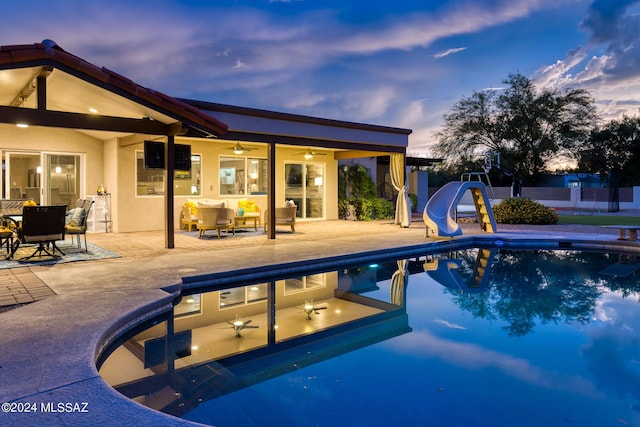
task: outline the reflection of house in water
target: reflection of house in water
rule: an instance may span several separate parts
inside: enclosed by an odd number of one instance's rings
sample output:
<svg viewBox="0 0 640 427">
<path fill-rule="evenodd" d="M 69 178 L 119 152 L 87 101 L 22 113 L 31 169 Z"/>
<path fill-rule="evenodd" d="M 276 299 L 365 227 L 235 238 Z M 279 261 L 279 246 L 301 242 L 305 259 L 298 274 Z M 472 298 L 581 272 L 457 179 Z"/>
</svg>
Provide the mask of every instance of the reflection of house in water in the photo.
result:
<svg viewBox="0 0 640 427">
<path fill-rule="evenodd" d="M 288 372 L 410 331 L 404 299 L 398 305 L 383 301 L 340 287 L 339 273 L 334 271 L 224 289 L 184 297 L 174 309 L 174 317 L 139 333 L 113 352 L 100 368 L 100 373 L 106 381 L 123 394 L 154 409 L 177 415 L 187 412 L 202 402 Z M 255 328 L 242 330 L 238 338 L 232 322 L 239 320 Z M 305 302 L 323 310 L 305 311 Z M 406 287 L 406 280 L 402 279 L 397 286 Z"/>
</svg>

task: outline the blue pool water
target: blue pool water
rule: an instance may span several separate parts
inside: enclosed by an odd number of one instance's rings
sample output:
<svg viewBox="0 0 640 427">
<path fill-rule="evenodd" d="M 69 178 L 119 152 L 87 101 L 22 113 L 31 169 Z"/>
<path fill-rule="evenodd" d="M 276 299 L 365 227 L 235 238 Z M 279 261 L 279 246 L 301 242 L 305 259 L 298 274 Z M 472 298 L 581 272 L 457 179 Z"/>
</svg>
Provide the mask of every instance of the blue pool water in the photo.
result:
<svg viewBox="0 0 640 427">
<path fill-rule="evenodd" d="M 189 299 L 192 310 L 155 327 L 156 333 L 138 336 L 139 343 L 165 336 L 167 359 L 137 378 L 109 381 L 109 364 L 135 358 L 116 352 L 104 363 L 100 374 L 120 391 L 152 407 L 195 421 L 216 426 L 392 426 L 601 426 L 640 425 L 640 265 L 636 255 L 544 250 L 471 249 L 396 261 L 345 267 L 330 273 L 301 276 L 266 283 L 218 290 Z M 192 350 L 171 357 L 173 348 L 166 336 L 187 332 Z M 223 312 L 229 320 L 209 325 L 179 326 L 202 316 L 214 316 L 214 312 Z M 157 390 L 172 390 L 172 402 L 159 404 L 146 387 L 146 383 L 156 383 Z M 235 338 L 232 324 L 240 311 L 252 306 L 255 310 L 242 312 L 242 319 L 254 318 Z M 303 307 L 312 292 L 326 297 L 313 299 L 314 309 L 307 320 Z M 209 339 L 211 359 L 199 355 Z M 260 304 L 275 327 L 261 317 Z M 356 318 L 345 319 L 347 311 L 358 312 Z M 229 344 L 234 349 L 220 350 Z"/>
</svg>

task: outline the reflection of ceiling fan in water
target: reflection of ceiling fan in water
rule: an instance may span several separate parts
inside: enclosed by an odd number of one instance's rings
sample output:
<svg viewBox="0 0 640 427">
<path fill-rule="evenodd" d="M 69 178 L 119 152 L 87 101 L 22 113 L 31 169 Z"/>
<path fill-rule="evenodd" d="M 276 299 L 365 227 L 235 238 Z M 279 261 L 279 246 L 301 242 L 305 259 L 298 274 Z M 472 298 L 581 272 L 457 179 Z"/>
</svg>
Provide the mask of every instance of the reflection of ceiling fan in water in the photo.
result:
<svg viewBox="0 0 640 427">
<path fill-rule="evenodd" d="M 304 308 L 303 308 L 306 315 L 306 320 L 311 320 L 311 314 L 315 313 L 316 315 L 320 315 L 319 310 L 324 310 L 328 307 L 324 306 L 319 307 L 314 305 L 313 300 L 305 302 Z"/>
<path fill-rule="evenodd" d="M 253 321 L 251 320 L 242 321 L 239 316 L 236 316 L 236 317 L 235 321 L 231 322 L 227 321 L 228 324 L 230 324 L 235 333 L 235 338 L 240 338 L 241 336 L 240 332 L 244 329 L 259 328 L 259 326 L 252 326 L 248 325 Z"/>
<path fill-rule="evenodd" d="M 257 150 L 256 148 L 245 147 L 245 146 L 240 145 L 240 143 L 237 143 L 232 147 L 226 149 L 231 150 L 236 154 L 239 155 L 246 151 L 250 151 Z"/>
<path fill-rule="evenodd" d="M 312 159 L 315 156 L 324 156 L 328 154 L 324 152 L 313 151 L 308 148 L 305 152 L 298 153 L 295 155 L 300 155 L 304 156 L 305 159 L 308 160 Z"/>
</svg>

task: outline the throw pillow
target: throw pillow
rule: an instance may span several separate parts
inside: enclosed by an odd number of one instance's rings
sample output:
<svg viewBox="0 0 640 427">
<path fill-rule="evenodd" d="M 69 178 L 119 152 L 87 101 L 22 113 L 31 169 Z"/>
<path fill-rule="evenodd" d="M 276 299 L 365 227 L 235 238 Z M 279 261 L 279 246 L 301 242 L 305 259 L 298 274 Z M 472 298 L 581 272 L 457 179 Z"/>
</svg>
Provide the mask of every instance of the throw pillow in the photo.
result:
<svg viewBox="0 0 640 427">
<path fill-rule="evenodd" d="M 224 202 L 220 203 L 207 203 L 199 202 L 198 205 L 198 207 L 206 207 L 219 208 L 223 208 L 225 207 L 225 203 Z"/>
<path fill-rule="evenodd" d="M 258 212 L 259 208 L 255 201 L 247 199 L 240 199 L 238 202 L 238 210 L 243 209 L 244 212 Z"/>
<path fill-rule="evenodd" d="M 74 213 L 75 213 L 76 209 L 82 209 L 80 208 L 73 208 L 65 213 L 65 225 L 68 225 L 73 217 Z"/>
<path fill-rule="evenodd" d="M 70 226 L 82 226 L 84 223 L 84 221 L 86 214 L 83 208 L 76 208 L 69 223 Z"/>
<path fill-rule="evenodd" d="M 191 213 L 191 215 L 197 215 L 197 203 L 193 201 L 190 200 L 185 203 L 185 204 L 189 209 Z"/>
</svg>

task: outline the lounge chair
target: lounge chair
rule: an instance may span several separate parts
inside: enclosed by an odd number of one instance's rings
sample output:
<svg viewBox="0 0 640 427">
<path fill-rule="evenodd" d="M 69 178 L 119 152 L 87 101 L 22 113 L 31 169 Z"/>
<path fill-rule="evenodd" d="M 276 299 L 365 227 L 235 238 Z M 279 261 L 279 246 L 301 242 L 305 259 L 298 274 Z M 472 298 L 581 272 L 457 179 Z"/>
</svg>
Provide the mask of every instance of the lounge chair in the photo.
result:
<svg viewBox="0 0 640 427">
<path fill-rule="evenodd" d="M 293 205 L 294 206 L 290 206 L 278 208 L 275 209 L 275 225 L 285 225 L 291 227 L 291 232 L 295 234 L 295 226 L 296 218 L 297 206 Z M 267 231 L 268 217 L 268 212 L 269 211 L 265 212 L 264 231 Z"/>
<path fill-rule="evenodd" d="M 230 228 L 235 236 L 235 212 L 231 208 L 211 207 L 206 207 L 198 206 L 197 215 L 198 220 L 197 224 L 198 234 L 198 238 L 201 238 L 207 230 L 216 230 L 219 239 L 221 236 L 220 232 L 223 228 L 228 232 Z"/>
<path fill-rule="evenodd" d="M 197 229 L 197 225 L 198 221 L 197 216 L 192 213 L 192 209 L 186 204 L 182 208 L 180 218 L 181 229 L 186 228 L 188 232 L 192 231 L 192 227 Z"/>
</svg>

